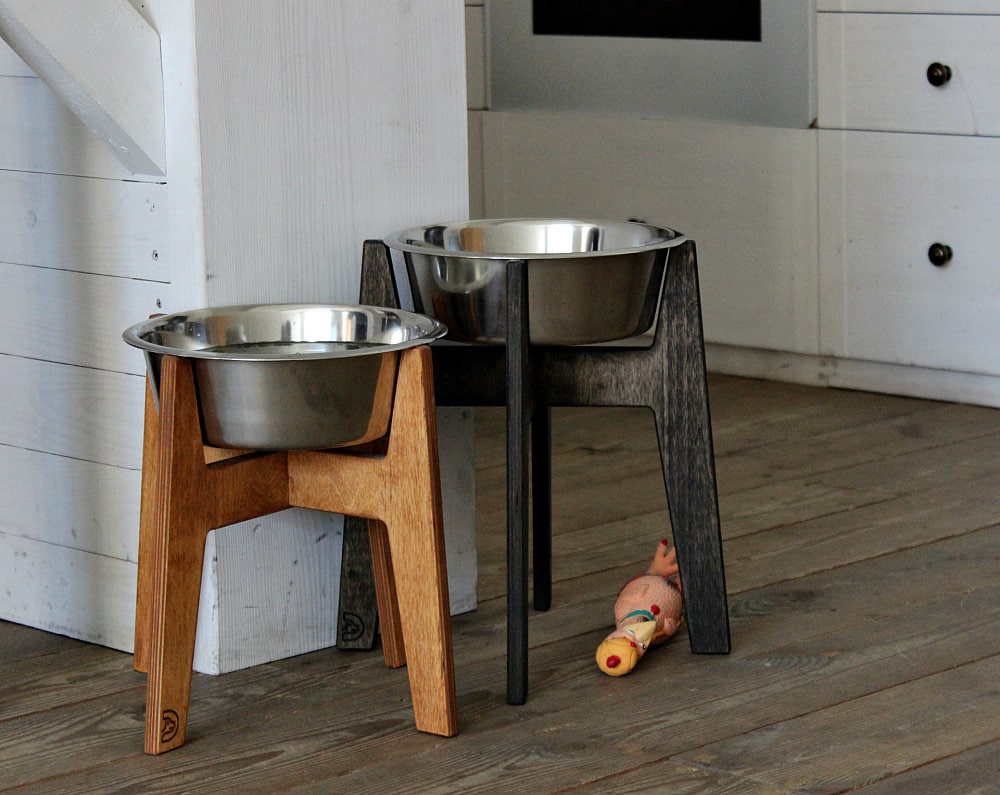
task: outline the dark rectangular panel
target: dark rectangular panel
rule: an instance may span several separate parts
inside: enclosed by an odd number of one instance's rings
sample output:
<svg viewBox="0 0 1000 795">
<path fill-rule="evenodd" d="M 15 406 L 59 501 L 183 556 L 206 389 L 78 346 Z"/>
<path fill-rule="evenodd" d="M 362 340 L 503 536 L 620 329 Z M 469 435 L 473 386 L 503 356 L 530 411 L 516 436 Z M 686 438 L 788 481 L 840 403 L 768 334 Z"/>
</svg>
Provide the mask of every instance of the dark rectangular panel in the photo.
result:
<svg viewBox="0 0 1000 795">
<path fill-rule="evenodd" d="M 761 41 L 761 0 L 533 0 L 533 32 L 537 35 L 612 36 L 619 37 Z"/>
</svg>

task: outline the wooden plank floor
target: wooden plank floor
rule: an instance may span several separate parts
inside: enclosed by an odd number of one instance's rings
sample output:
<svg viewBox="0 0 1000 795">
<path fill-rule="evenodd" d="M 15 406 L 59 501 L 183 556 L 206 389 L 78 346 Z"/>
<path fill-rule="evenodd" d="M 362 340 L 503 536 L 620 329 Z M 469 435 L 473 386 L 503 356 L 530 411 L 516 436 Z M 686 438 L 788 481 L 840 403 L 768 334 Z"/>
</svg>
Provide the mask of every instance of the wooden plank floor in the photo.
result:
<svg viewBox="0 0 1000 795">
<path fill-rule="evenodd" d="M 405 672 L 384 669 L 379 653 L 327 650 L 218 677 L 195 675 L 187 746 L 157 758 L 141 755 L 145 678 L 131 670 L 131 656 L 9 624 L 0 624 L 0 787 L 17 792 L 381 792 L 997 793 L 1000 779 L 1000 412 L 991 409 L 714 376 L 711 391 L 734 649 L 729 656 L 692 656 L 683 630 L 665 646 L 651 651 L 633 674 L 616 680 L 600 674 L 592 658 L 607 631 L 617 588 L 644 568 L 669 524 L 650 413 L 623 409 L 558 410 L 554 414 L 555 585 L 553 610 L 531 616 L 530 700 L 519 708 L 505 704 L 503 423 L 499 410 L 478 410 L 480 608 L 454 620 L 462 733 L 449 740 L 414 731 Z"/>
</svg>

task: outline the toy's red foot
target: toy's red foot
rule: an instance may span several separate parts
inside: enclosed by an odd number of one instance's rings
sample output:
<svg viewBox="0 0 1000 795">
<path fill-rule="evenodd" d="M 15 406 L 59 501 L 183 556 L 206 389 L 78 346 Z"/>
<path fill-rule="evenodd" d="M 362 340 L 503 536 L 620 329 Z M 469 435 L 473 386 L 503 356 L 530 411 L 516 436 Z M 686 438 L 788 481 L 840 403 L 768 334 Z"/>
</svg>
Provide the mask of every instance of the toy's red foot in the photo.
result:
<svg viewBox="0 0 1000 795">
<path fill-rule="evenodd" d="M 633 670 L 648 648 L 661 643 L 675 633 L 682 621 L 682 600 L 675 551 L 665 539 L 660 543 L 653 561 L 646 573 L 631 580 L 622 588 L 615 605 L 616 629 L 597 647 L 596 660 L 601 671 L 613 676 L 621 676 Z"/>
</svg>

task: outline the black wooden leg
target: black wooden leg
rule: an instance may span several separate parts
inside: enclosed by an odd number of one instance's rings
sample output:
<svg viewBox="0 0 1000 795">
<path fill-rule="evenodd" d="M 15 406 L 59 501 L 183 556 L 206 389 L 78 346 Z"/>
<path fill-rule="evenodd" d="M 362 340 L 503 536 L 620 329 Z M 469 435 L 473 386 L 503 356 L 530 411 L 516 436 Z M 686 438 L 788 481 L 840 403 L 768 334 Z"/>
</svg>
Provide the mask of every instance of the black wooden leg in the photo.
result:
<svg viewBox="0 0 1000 795">
<path fill-rule="evenodd" d="M 507 307 L 506 375 L 507 379 L 507 522 L 508 528 L 507 551 L 508 583 L 507 606 L 508 650 L 507 659 L 507 680 L 508 704 L 524 704 L 527 698 L 528 658 L 528 512 L 526 504 L 529 495 L 528 434 L 532 412 L 528 337 L 527 264 L 523 261 L 507 262 L 506 281 Z"/>
<path fill-rule="evenodd" d="M 535 610 L 544 611 L 550 609 L 552 597 L 552 519 L 551 496 L 551 409 L 547 406 L 536 406 L 531 423 L 531 467 L 532 543 L 533 606 Z"/>
<path fill-rule="evenodd" d="M 378 617 L 367 519 L 345 516 L 337 632 L 337 647 L 343 649 L 358 649 L 369 650 L 374 648 Z M 360 304 L 399 308 L 398 292 L 392 270 L 389 249 L 379 240 L 367 240 L 363 246 L 360 294 Z"/>
<path fill-rule="evenodd" d="M 694 244 L 688 242 L 671 255 L 665 285 L 666 329 L 665 393 L 654 409 L 675 544 L 677 549 L 691 648 L 695 653 L 729 653 L 730 638 L 706 371 Z"/>
<path fill-rule="evenodd" d="M 390 251 L 385 244 L 377 240 L 366 240 L 363 245 L 360 292 L 360 303 L 377 306 L 401 309 L 398 289 L 393 271 Z"/>
<path fill-rule="evenodd" d="M 345 515 L 338 612 L 337 647 L 341 649 L 358 649 L 369 650 L 374 647 L 376 631 L 378 627 L 378 616 L 367 520 Z"/>
</svg>

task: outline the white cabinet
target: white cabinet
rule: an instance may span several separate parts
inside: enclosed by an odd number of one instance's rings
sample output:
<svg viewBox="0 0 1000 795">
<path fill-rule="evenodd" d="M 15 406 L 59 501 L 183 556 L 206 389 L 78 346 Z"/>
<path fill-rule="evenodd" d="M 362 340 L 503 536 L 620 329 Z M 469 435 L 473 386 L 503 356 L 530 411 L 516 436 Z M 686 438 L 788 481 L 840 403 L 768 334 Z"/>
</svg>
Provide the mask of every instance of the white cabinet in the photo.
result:
<svg viewBox="0 0 1000 795">
<path fill-rule="evenodd" d="M 1000 222 L 1000 87 L 995 76 L 1000 50 L 1000 15 L 928 13 L 923 2 L 920 13 L 819 13 L 817 28 L 821 314 L 821 345 L 825 355 L 986 375 L 1000 375 Z M 877 11 L 876 3 L 853 3 L 856 11 Z"/>
<path fill-rule="evenodd" d="M 735 347 L 812 354 L 818 353 L 816 245 L 816 143 L 814 130 L 601 115 L 491 111 L 482 115 L 482 153 L 487 217 L 566 216 L 627 219 L 633 217 L 676 228 L 696 240 L 706 340 Z"/>
<path fill-rule="evenodd" d="M 908 135 L 826 130 L 820 132 L 821 172 L 820 186 L 822 303 L 823 311 L 822 339 L 827 353 L 843 357 L 1000 375 L 1000 261 L 1000 227 L 996 220 L 1000 197 L 1000 139 L 956 136 Z M 932 264 L 931 255 L 945 256 L 947 249 L 930 251 L 936 244 L 951 249 L 951 259 L 942 265 Z"/>
<path fill-rule="evenodd" d="M 818 97 L 818 119 L 820 127 L 870 130 L 978 135 L 1000 135 L 1000 82 L 997 78 L 997 66 L 1000 55 L 1000 16 L 937 14 L 842 14 L 818 14 L 817 51 L 820 86 Z"/>
<path fill-rule="evenodd" d="M 705 122 L 683 117 L 659 118 L 632 113 L 563 111 L 557 103 L 536 110 L 523 96 L 520 110 L 472 112 L 474 185 L 486 215 L 570 213 L 658 220 L 690 234 L 697 242 L 709 367 L 722 372 L 1000 406 L 1000 131 L 1000 0 L 809 0 L 810 29 L 784 37 L 810 53 L 802 70 L 815 66 L 815 124 L 798 127 Z M 506 68 L 496 58 L 486 72 Z"/>
</svg>

